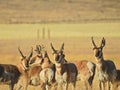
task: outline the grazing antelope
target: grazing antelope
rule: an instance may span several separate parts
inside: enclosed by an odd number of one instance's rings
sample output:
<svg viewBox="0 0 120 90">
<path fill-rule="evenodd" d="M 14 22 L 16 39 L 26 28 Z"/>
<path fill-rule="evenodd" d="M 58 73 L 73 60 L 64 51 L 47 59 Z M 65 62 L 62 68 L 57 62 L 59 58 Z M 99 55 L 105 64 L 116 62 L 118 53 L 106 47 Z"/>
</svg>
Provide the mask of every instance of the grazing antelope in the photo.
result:
<svg viewBox="0 0 120 90">
<path fill-rule="evenodd" d="M 22 89 L 23 90 L 27 90 L 29 79 L 29 72 L 28 74 L 29 70 L 29 61 L 31 58 L 33 54 L 33 49 L 31 49 L 31 51 L 28 57 L 24 56 L 21 50 L 18 48 L 19 52 L 21 56 L 21 63 L 17 65 L 17 67 L 20 73 L 20 77 L 19 75 L 18 81 L 16 85 L 15 90 L 18 90 Z"/>
<path fill-rule="evenodd" d="M 42 90 L 48 90 L 51 83 L 55 82 L 54 76 L 55 68 L 54 64 L 51 62 L 47 53 L 47 51 L 44 51 L 44 55 L 43 53 L 40 53 L 44 50 L 43 49 L 40 45 L 38 46 L 36 46 L 36 50 L 35 50 L 37 53 L 37 55 L 31 59 L 29 64 L 32 64 L 29 66 L 33 66 L 29 69 L 31 69 L 31 73 L 30 84 L 35 86 L 36 85 L 40 85 L 40 83 L 42 83 L 41 86 Z M 36 70 L 38 69 L 34 70 L 36 67 L 40 69 Z"/>
<path fill-rule="evenodd" d="M 56 82 L 57 82 L 60 87 L 61 85 L 61 90 L 63 90 L 63 84 L 64 86 L 64 90 L 68 90 L 68 84 L 71 83 L 72 85 L 72 90 L 74 90 L 76 85 L 76 81 L 77 75 L 78 71 L 77 73 L 77 69 L 75 65 L 76 64 L 70 63 L 68 63 L 66 59 L 65 61 L 65 56 L 63 51 L 64 47 L 64 44 L 62 44 L 62 46 L 60 50 L 55 50 L 51 42 L 51 49 L 52 47 L 54 57 L 56 70 L 55 75 Z"/>
<path fill-rule="evenodd" d="M 102 53 L 103 48 L 105 45 L 105 40 L 103 37 L 100 47 L 96 46 L 96 44 L 94 42 L 93 37 L 90 39 L 92 39 L 92 43 L 94 47 L 93 47 L 95 59 L 96 59 L 97 63 L 96 63 L 98 75 L 99 83 L 99 89 L 101 90 L 105 90 L 105 83 L 108 82 L 108 90 L 110 90 L 110 85 L 111 87 L 110 82 L 113 83 L 114 83 L 115 80 L 117 75 L 116 68 L 116 67 L 113 61 L 109 60 L 105 60 L 103 56 L 103 51 Z M 103 87 L 102 89 L 102 85 L 103 83 Z"/>
<path fill-rule="evenodd" d="M 21 64 L 20 62 L 18 66 L 9 64 L 0 64 L 0 84 L 8 84 L 10 87 L 9 86 L 10 90 L 13 90 L 14 89 L 14 85 L 19 82 L 20 82 L 21 79 L 20 78 L 24 77 L 24 76 L 26 73 L 26 71 L 28 67 L 28 63 L 26 62 L 30 59 L 32 52 L 28 58 L 27 58 L 24 56 L 23 55 L 20 50 L 19 48 L 19 52 L 20 52 L 22 57 L 23 57 L 21 60 Z M 21 85 L 26 88 L 27 88 L 27 84 L 25 87 L 25 85 Z M 25 78 L 26 80 L 26 77 Z"/>
</svg>

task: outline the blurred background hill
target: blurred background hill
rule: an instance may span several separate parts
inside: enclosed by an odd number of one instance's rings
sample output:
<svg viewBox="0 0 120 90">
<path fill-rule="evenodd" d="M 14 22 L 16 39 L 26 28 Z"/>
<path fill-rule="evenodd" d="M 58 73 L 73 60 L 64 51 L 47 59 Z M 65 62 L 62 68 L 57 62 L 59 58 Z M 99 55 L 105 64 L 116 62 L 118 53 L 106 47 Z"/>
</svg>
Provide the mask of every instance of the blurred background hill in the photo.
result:
<svg viewBox="0 0 120 90">
<path fill-rule="evenodd" d="M 15 23 L 51 23 L 51 22 L 53 23 L 60 22 L 58 23 L 65 22 L 69 23 L 74 22 L 119 22 L 120 20 L 120 0 L 0 0 L 0 23 L 6 23 L 4 24 Z"/>
</svg>

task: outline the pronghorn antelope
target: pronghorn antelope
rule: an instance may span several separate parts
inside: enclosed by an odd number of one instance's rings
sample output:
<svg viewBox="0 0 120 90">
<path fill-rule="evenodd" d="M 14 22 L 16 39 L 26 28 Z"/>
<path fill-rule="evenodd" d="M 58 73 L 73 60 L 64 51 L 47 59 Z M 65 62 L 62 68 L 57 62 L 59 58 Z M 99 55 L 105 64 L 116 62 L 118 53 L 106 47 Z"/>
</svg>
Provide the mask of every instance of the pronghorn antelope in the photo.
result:
<svg viewBox="0 0 120 90">
<path fill-rule="evenodd" d="M 120 70 L 117 70 L 117 76 L 115 82 L 113 83 L 114 85 L 114 90 L 118 90 L 118 89 L 120 85 Z"/>
<path fill-rule="evenodd" d="M 30 76 L 30 80 L 29 84 L 35 86 L 41 85 L 40 84 L 40 79 L 39 74 L 41 71 L 42 70 L 41 63 L 43 61 L 43 57 L 41 51 L 41 46 L 36 45 L 36 49 L 35 50 L 37 53 L 37 55 L 32 58 L 29 62 L 30 68 L 29 72 Z"/>
<path fill-rule="evenodd" d="M 77 80 L 81 80 L 85 85 L 83 86 L 85 86 L 85 90 L 91 90 L 92 88 L 92 83 L 94 78 L 96 66 L 93 62 L 85 60 L 81 60 L 83 61 L 74 61 L 75 66 L 76 65 L 78 72 Z"/>
<path fill-rule="evenodd" d="M 73 62 L 76 66 L 78 71 L 77 80 L 79 80 L 83 81 L 85 85 L 85 89 L 88 90 L 92 88 L 92 83 L 94 78 L 96 65 L 92 62 L 91 61 L 83 60 L 81 61 L 73 61 Z M 51 43 L 51 46 L 54 52 L 55 53 L 54 58 L 59 58 L 59 55 L 61 51 L 60 52 L 54 49 L 54 48 Z M 67 60 L 64 59 L 64 63 L 67 63 Z M 63 49 L 63 46 L 62 47 Z M 63 51 L 62 52 L 63 54 Z"/>
<path fill-rule="evenodd" d="M 27 63 L 30 58 L 32 53 L 31 53 L 29 57 L 27 58 L 24 56 L 23 55 L 20 50 L 19 48 L 19 52 L 20 52 L 22 57 L 21 62 L 21 64 L 20 62 L 18 66 L 9 64 L 0 64 L 0 85 L 1 83 L 4 84 L 8 84 L 10 87 L 9 86 L 10 90 L 13 90 L 15 84 L 21 81 L 20 77 L 21 78 L 24 77 L 25 73 L 26 75 L 26 71 L 28 67 L 28 63 Z M 25 85 L 21 85 L 26 88 L 27 88 L 27 84 L 25 87 Z M 26 80 L 26 77 L 25 78 Z"/>
<path fill-rule="evenodd" d="M 55 84 L 55 65 L 51 62 L 47 52 L 45 49 L 43 52 L 43 61 L 41 63 L 42 71 L 40 73 L 40 78 L 43 84 L 42 89 L 45 90 L 49 90 L 50 87 L 48 86 L 54 86 Z"/>
<path fill-rule="evenodd" d="M 18 79 L 20 75 L 20 73 L 17 67 L 17 66 L 9 64 L 0 64 L 0 84 L 8 84 L 10 89 L 11 90 L 13 90 L 15 83 L 19 82 L 18 81 Z"/>
<path fill-rule="evenodd" d="M 30 60 L 31 67 L 30 70 L 31 68 L 30 74 L 31 72 L 30 76 L 31 74 L 30 83 L 30 84 L 35 85 L 40 85 L 41 83 L 41 86 L 42 90 L 48 90 L 49 89 L 49 85 L 55 81 L 54 78 L 54 73 L 55 71 L 54 64 L 51 62 L 47 53 L 47 51 L 44 51 L 44 55 L 43 53 L 40 53 L 44 50 L 40 48 L 43 48 L 39 45 L 40 46 L 36 46 L 36 50 L 35 50 L 37 53 L 37 55 Z M 36 69 L 35 71 L 33 71 L 36 67 L 40 69 Z"/>
<path fill-rule="evenodd" d="M 16 85 L 15 90 L 21 90 L 19 89 L 26 90 L 27 90 L 29 79 L 29 72 L 28 74 L 29 70 L 29 61 L 31 58 L 33 54 L 33 49 L 31 49 L 31 51 L 28 57 L 24 56 L 21 50 L 20 49 L 19 47 L 18 49 L 21 56 L 21 63 L 17 65 L 17 67 L 20 73 L 20 76 L 18 77 L 18 81 Z"/>
<path fill-rule="evenodd" d="M 95 59 L 96 59 L 97 63 L 96 63 L 98 75 L 99 83 L 99 89 L 102 90 L 105 90 L 105 83 L 108 82 L 108 89 L 110 90 L 110 85 L 111 87 L 110 82 L 113 83 L 114 83 L 115 80 L 117 75 L 116 68 L 116 67 L 113 61 L 109 60 L 104 60 L 103 53 L 102 51 L 104 46 L 105 46 L 105 40 L 103 37 L 100 47 L 97 47 L 93 39 L 93 36 L 92 39 L 92 43 L 94 47 L 93 47 Z M 103 85 L 103 89 L 102 88 L 102 83 Z"/>
<path fill-rule="evenodd" d="M 76 64 L 70 63 L 68 63 L 66 59 L 65 61 L 65 56 L 63 51 L 64 47 L 64 44 L 62 44 L 62 46 L 60 50 L 55 50 L 51 42 L 51 49 L 52 47 L 54 57 L 56 70 L 55 74 L 55 78 L 58 85 L 61 86 L 61 90 L 63 90 L 63 86 L 64 84 L 64 89 L 67 90 L 68 90 L 68 84 L 71 83 L 72 85 L 72 90 L 74 90 L 76 85 L 77 74 L 78 72 L 77 73 L 77 69 L 75 65 Z"/>
</svg>

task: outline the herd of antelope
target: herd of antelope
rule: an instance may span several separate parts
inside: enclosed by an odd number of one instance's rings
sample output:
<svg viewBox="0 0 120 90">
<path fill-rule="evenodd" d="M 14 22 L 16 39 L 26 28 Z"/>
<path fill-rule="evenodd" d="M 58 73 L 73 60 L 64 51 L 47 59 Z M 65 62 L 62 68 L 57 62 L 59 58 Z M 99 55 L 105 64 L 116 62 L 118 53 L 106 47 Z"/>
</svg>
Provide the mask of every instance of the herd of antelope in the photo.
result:
<svg viewBox="0 0 120 90">
<path fill-rule="evenodd" d="M 70 61 L 65 59 L 64 46 L 64 42 L 62 45 L 60 49 L 55 49 L 51 42 L 51 44 L 50 45 L 54 59 L 55 63 L 52 63 L 47 52 L 47 51 L 44 46 L 38 45 L 37 44 L 35 49 L 36 55 L 33 56 L 33 48 L 31 48 L 30 54 L 27 56 L 24 55 L 19 46 L 18 51 L 19 51 L 21 58 L 20 63 L 17 64 L 19 65 L 4 64 L 0 64 L 0 84 L 5 84 L 9 85 L 9 89 L 12 90 L 27 90 L 28 86 L 29 85 L 36 86 L 40 85 L 41 88 L 39 89 L 45 90 L 49 90 L 54 89 L 52 90 L 57 90 L 58 88 L 62 90 L 68 90 L 68 86 L 71 82 L 72 88 L 72 90 L 75 90 L 76 85 L 77 81 L 81 80 L 84 84 L 85 89 L 83 90 L 92 90 L 92 85 L 95 74 L 95 70 L 97 69 L 98 82 L 99 86 L 99 90 L 104 90 L 108 89 L 108 90 L 112 89 L 113 90 L 117 90 L 119 85 L 120 85 L 120 70 L 117 70 L 115 65 L 113 61 L 111 60 L 106 60 L 104 59 L 102 50 L 105 45 L 105 39 L 103 38 L 101 42 L 101 45 L 99 46 L 96 45 L 92 36 L 91 40 L 93 45 L 94 56 L 96 60 L 96 64 L 88 60 L 84 60 L 69 62 Z M 106 84 L 107 82 L 107 86 L 106 88 Z M 81 90 L 81 89 L 82 88 L 78 89 Z"/>
</svg>

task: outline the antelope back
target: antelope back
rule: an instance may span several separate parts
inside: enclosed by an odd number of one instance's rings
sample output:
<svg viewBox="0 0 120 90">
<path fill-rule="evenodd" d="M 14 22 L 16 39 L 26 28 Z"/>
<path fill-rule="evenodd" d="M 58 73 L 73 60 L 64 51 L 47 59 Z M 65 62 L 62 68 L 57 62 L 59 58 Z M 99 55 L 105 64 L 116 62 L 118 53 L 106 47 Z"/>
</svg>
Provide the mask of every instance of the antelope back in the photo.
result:
<svg viewBox="0 0 120 90">
<path fill-rule="evenodd" d="M 65 58 L 64 51 L 64 42 L 62 45 L 60 49 L 58 50 L 54 49 L 53 45 L 52 44 L 51 42 L 51 48 L 53 52 L 54 59 L 56 63 L 65 63 L 66 62 L 64 58 Z"/>
<path fill-rule="evenodd" d="M 103 57 L 103 53 L 102 50 L 105 45 L 105 41 L 104 36 L 101 42 L 100 46 L 97 46 L 94 41 L 93 38 L 93 36 L 91 39 L 92 41 L 94 53 L 94 56 L 97 58 L 102 58 Z"/>
</svg>

